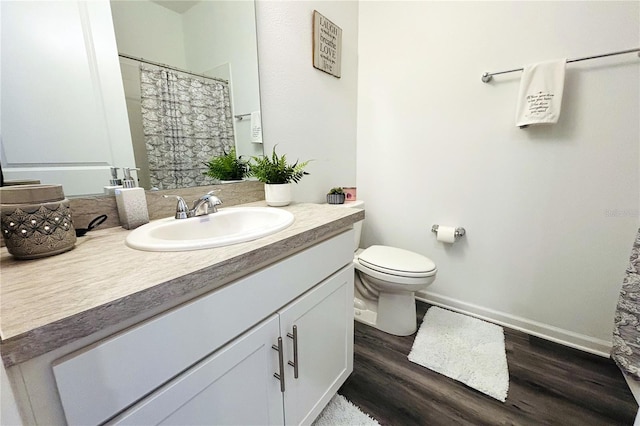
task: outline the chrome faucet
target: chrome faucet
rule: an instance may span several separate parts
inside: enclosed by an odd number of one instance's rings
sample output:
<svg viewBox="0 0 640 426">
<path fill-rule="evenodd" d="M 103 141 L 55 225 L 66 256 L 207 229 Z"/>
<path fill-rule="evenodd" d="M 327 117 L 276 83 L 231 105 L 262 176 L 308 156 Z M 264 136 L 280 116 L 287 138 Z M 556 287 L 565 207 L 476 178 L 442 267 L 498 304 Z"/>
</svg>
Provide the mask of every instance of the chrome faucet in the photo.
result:
<svg viewBox="0 0 640 426">
<path fill-rule="evenodd" d="M 222 204 L 222 202 L 217 196 L 213 195 L 215 191 L 211 191 L 194 201 L 193 208 L 189 209 L 185 200 L 181 196 L 173 195 L 163 195 L 163 198 L 177 198 L 177 202 L 175 218 L 178 219 L 183 219 L 205 215 L 209 214 L 209 209 L 213 209 L 211 213 L 217 213 L 217 206 Z"/>
<path fill-rule="evenodd" d="M 213 195 L 215 191 L 211 191 L 204 195 L 194 202 L 194 206 L 190 213 L 192 217 L 198 216 L 205 215 L 209 214 L 209 209 L 212 209 L 212 213 L 217 213 L 217 206 L 222 204 L 222 202 L 217 196 Z"/>
</svg>

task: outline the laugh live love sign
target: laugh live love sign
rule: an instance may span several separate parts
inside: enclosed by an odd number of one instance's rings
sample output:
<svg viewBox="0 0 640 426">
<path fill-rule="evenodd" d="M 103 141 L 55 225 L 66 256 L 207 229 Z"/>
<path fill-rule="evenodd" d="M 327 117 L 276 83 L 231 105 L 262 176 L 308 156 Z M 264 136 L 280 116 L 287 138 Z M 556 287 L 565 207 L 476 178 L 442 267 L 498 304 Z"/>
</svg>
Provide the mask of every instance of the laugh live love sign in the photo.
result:
<svg viewBox="0 0 640 426">
<path fill-rule="evenodd" d="M 342 38 L 342 29 L 330 21 L 318 12 L 314 10 L 313 17 L 313 66 L 318 69 L 339 78 L 341 77 L 341 60 Z"/>
</svg>

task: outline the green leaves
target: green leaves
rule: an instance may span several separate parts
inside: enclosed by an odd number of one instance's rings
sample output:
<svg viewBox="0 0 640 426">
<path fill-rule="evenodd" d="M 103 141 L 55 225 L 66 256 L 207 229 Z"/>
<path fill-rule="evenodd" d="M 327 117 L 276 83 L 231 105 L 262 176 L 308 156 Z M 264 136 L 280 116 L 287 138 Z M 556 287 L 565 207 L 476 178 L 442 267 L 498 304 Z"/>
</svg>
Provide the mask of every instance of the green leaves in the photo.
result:
<svg viewBox="0 0 640 426">
<path fill-rule="evenodd" d="M 219 157 L 213 157 L 209 162 L 203 163 L 209 168 L 204 174 L 212 178 L 220 180 L 241 180 L 248 174 L 248 163 L 236 157 L 236 151 L 234 146 L 228 154 L 223 150 L 224 155 Z"/>
<path fill-rule="evenodd" d="M 269 184 L 281 184 L 293 182 L 298 183 L 304 175 L 309 175 L 303 169 L 308 165 L 309 161 L 301 162 L 296 161 L 293 165 L 287 163 L 286 155 L 277 156 L 275 145 L 271 156 L 252 157 L 252 162 L 250 163 L 249 176 L 254 176 L 261 182 Z"/>
</svg>

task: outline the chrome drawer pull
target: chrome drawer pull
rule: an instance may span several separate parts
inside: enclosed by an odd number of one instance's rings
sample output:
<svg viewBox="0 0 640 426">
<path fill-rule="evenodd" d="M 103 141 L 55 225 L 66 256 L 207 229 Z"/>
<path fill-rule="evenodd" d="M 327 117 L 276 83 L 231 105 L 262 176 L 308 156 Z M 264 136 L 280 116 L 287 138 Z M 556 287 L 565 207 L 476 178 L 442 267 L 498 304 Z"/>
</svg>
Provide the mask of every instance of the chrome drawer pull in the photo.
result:
<svg viewBox="0 0 640 426">
<path fill-rule="evenodd" d="M 288 360 L 288 365 L 294 367 L 294 379 L 298 379 L 299 375 L 298 348 L 298 342 L 297 327 L 295 324 L 293 327 L 293 333 L 287 333 L 287 337 L 293 339 L 294 362 Z"/>
<path fill-rule="evenodd" d="M 280 388 L 281 392 L 285 393 L 284 370 L 283 352 L 282 343 L 282 338 L 278 336 L 278 345 L 272 345 L 272 349 L 276 350 L 278 352 L 279 362 L 279 373 L 274 373 L 274 377 L 280 381 Z"/>
</svg>

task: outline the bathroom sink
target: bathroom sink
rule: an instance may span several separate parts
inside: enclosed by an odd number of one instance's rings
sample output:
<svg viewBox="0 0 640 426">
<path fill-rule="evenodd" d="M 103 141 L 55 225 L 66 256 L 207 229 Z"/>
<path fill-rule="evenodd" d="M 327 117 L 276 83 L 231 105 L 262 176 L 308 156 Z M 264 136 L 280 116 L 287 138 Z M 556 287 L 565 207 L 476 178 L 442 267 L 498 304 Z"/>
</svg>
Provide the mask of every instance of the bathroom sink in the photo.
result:
<svg viewBox="0 0 640 426">
<path fill-rule="evenodd" d="M 257 239 L 285 229 L 294 222 L 294 215 L 288 211 L 270 207 L 234 207 L 222 209 L 215 213 L 197 217 L 185 219 L 166 218 L 148 223 L 132 231 L 126 238 L 126 244 L 135 249 L 150 251 L 181 251 L 202 249 L 225 246 Z"/>
</svg>

